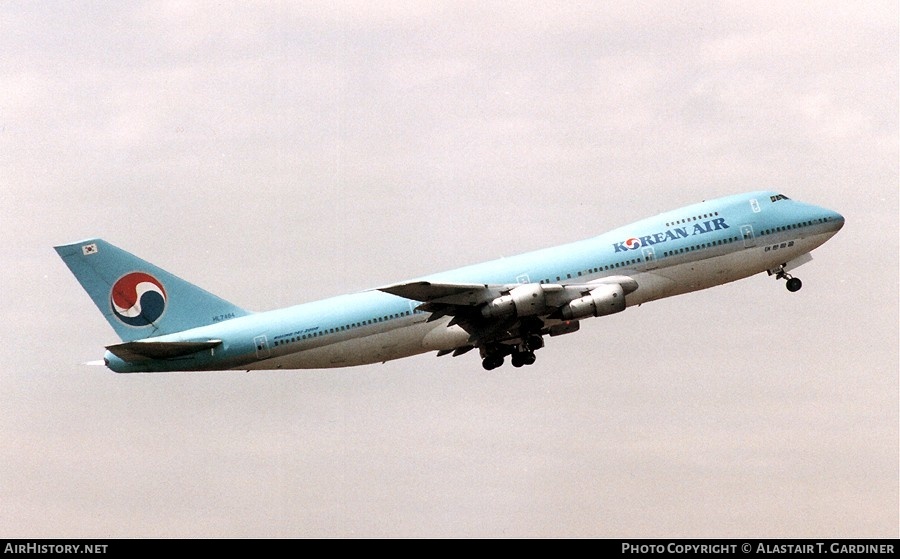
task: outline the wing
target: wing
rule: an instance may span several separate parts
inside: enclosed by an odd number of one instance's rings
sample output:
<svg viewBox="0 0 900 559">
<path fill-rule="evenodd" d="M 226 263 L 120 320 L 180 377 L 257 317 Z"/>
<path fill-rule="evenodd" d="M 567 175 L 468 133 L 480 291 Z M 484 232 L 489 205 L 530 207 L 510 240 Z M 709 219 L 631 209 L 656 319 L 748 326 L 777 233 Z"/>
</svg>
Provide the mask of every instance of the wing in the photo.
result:
<svg viewBox="0 0 900 559">
<path fill-rule="evenodd" d="M 456 349 L 455 354 L 477 347 L 500 343 L 513 343 L 528 336 L 555 335 L 577 330 L 577 321 L 591 316 L 600 316 L 625 310 L 625 295 L 638 289 L 637 281 L 627 276 L 613 276 L 583 284 L 469 284 L 420 281 L 401 283 L 379 288 L 383 292 L 422 302 L 418 309 L 431 313 L 429 321 L 452 315 L 449 325 L 457 324 L 470 334 L 469 345 Z"/>
<path fill-rule="evenodd" d="M 468 311 L 480 306 L 502 295 L 504 290 L 508 291 L 506 286 L 498 285 L 476 284 L 438 283 L 424 281 L 415 281 L 387 286 L 378 289 L 384 292 L 424 303 L 417 308 L 430 313 L 429 322 L 448 315 L 459 316 L 465 315 Z"/>
</svg>

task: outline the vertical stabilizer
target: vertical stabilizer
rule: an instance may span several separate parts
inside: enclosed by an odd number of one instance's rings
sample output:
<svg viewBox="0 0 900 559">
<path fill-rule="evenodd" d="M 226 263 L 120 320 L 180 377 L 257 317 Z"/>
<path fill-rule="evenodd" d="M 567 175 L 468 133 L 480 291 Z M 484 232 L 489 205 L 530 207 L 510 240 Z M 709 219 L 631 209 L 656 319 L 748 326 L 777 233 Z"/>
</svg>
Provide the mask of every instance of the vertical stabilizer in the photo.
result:
<svg viewBox="0 0 900 559">
<path fill-rule="evenodd" d="M 248 312 L 101 239 L 91 239 L 54 248 L 113 328 L 124 342 L 169 334 L 246 315 Z"/>
</svg>

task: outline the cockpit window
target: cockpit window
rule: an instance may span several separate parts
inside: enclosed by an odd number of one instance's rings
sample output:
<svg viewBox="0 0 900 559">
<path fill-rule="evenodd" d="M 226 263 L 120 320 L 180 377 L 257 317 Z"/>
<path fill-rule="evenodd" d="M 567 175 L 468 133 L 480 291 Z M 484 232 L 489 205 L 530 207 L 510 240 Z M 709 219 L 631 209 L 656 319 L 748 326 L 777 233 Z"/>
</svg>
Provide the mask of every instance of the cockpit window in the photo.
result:
<svg viewBox="0 0 900 559">
<path fill-rule="evenodd" d="M 780 200 L 788 200 L 790 199 L 786 196 L 782 194 L 778 194 L 770 197 L 771 202 L 776 202 Z"/>
</svg>

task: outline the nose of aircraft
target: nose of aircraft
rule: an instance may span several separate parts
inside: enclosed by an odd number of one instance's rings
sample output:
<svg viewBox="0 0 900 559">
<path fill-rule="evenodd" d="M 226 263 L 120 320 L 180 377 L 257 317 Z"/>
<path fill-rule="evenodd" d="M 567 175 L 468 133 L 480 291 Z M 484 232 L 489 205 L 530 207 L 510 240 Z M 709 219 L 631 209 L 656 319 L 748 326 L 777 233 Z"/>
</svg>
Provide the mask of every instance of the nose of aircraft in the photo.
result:
<svg viewBox="0 0 900 559">
<path fill-rule="evenodd" d="M 832 214 L 830 217 L 830 222 L 834 224 L 834 229 L 833 229 L 835 233 L 839 231 L 843 226 L 845 222 L 845 218 L 840 213 L 836 212 L 832 212 Z"/>
<path fill-rule="evenodd" d="M 834 235 L 844 227 L 845 219 L 843 215 L 826 207 L 821 206 L 809 205 L 807 207 L 808 215 L 813 222 L 819 224 L 819 230 Z"/>
</svg>

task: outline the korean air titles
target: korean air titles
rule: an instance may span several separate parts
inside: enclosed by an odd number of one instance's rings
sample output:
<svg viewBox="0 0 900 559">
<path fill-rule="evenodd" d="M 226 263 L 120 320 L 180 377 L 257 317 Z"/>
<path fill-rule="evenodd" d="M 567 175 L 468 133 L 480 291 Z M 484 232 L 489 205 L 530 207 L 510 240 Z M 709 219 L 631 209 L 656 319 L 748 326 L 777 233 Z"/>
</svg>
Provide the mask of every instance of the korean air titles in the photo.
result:
<svg viewBox="0 0 900 559">
<path fill-rule="evenodd" d="M 725 218 L 717 218 L 693 224 L 691 227 L 677 227 L 653 234 L 640 237 L 633 237 L 621 242 L 614 243 L 613 246 L 616 253 L 639 249 L 643 247 L 651 246 L 671 241 L 690 237 L 696 235 L 700 235 L 731 228 L 726 222 Z"/>
</svg>

